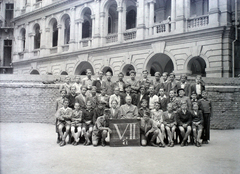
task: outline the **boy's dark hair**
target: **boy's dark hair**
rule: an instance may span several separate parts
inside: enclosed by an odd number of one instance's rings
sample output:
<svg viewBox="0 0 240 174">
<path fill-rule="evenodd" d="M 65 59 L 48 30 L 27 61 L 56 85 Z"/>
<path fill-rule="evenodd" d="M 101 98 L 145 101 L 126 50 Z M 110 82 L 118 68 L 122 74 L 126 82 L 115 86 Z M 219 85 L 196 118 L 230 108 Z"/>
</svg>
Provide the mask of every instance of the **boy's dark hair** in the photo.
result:
<svg viewBox="0 0 240 174">
<path fill-rule="evenodd" d="M 149 118 L 150 116 L 150 112 L 149 111 L 145 111 L 144 114 L 145 115 L 146 114 Z"/>
<path fill-rule="evenodd" d="M 130 84 L 126 84 L 124 87 L 125 89 L 129 87 L 130 86 L 131 88 L 131 85 Z"/>
<path fill-rule="evenodd" d="M 65 94 L 68 92 L 64 89 L 61 89 L 60 92 L 61 94 L 64 90 Z"/>
<path fill-rule="evenodd" d="M 63 103 L 67 101 L 69 104 L 69 99 L 65 98 L 63 99 Z"/>
<path fill-rule="evenodd" d="M 87 89 L 87 87 L 88 86 L 84 85 L 82 86 L 81 87 L 81 91 L 83 88 Z"/>
<path fill-rule="evenodd" d="M 130 74 L 134 73 L 134 75 L 136 75 L 136 71 L 132 70 L 128 73 Z"/>
<path fill-rule="evenodd" d="M 124 78 L 124 75 L 121 71 L 118 75 L 122 75 Z"/>
<path fill-rule="evenodd" d="M 146 99 L 142 99 L 141 101 L 141 105 L 144 101 L 145 102 L 147 103 L 147 100 Z"/>
</svg>

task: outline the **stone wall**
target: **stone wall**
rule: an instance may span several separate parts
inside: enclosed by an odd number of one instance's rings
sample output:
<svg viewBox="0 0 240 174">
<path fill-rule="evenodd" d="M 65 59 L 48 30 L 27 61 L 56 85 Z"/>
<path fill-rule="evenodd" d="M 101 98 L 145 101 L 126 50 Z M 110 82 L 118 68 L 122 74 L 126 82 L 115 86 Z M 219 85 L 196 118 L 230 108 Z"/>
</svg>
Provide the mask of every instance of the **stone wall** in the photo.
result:
<svg viewBox="0 0 240 174">
<path fill-rule="evenodd" d="M 1 77 L 0 86 L 0 122 L 9 122 L 50 123 L 54 124 L 55 105 L 55 101 L 59 94 L 58 90 L 59 84 L 55 84 L 25 83 L 20 82 L 18 83 L 3 83 L 2 79 Z M 240 104 L 240 79 L 225 78 L 221 78 L 215 79 L 206 78 L 203 80 L 207 83 L 206 88 L 209 93 L 209 97 L 213 103 L 213 115 L 211 121 L 211 127 L 215 129 L 240 129 L 240 116 L 239 112 Z"/>
</svg>

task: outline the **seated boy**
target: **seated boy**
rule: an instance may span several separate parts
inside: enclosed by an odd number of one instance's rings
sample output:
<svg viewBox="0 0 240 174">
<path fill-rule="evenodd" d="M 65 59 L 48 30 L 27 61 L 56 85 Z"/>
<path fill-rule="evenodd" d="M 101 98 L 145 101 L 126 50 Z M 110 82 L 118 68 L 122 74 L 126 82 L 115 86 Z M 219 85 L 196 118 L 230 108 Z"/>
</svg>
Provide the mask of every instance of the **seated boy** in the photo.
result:
<svg viewBox="0 0 240 174">
<path fill-rule="evenodd" d="M 141 106 L 138 111 L 138 117 L 141 118 L 143 117 L 145 112 L 148 111 L 146 112 L 150 112 L 150 111 L 148 107 L 147 108 L 148 102 L 146 99 L 142 99 L 141 102 Z"/>
<path fill-rule="evenodd" d="M 159 102 L 155 102 L 154 107 L 155 108 L 151 110 L 151 117 L 154 121 L 155 123 L 158 128 L 159 132 L 158 137 L 158 141 L 160 141 L 160 145 L 158 146 L 163 147 L 165 147 L 165 144 L 163 140 L 164 140 L 165 132 L 160 130 L 162 130 L 161 126 L 162 127 L 163 126 L 162 123 L 162 116 L 163 112 L 160 108 L 160 104 Z"/>
<path fill-rule="evenodd" d="M 93 146 L 97 146 L 99 141 L 100 138 L 101 140 L 101 145 L 104 147 L 106 144 L 105 140 L 108 134 L 108 133 L 112 133 L 111 128 L 110 130 L 109 126 L 110 110 L 109 109 L 105 109 L 104 111 L 104 115 L 97 118 L 97 120 L 93 129 L 92 138 L 92 140 Z"/>
<path fill-rule="evenodd" d="M 183 139 L 181 143 L 182 148 L 183 146 L 187 146 L 188 145 L 187 141 L 189 134 L 190 136 L 191 130 L 192 114 L 188 109 L 187 111 L 187 103 L 182 103 L 181 108 L 177 113 L 177 122 L 181 135 Z"/>
<path fill-rule="evenodd" d="M 75 109 L 74 111 L 73 109 L 71 120 L 72 121 L 71 124 L 71 132 L 74 139 L 73 143 L 71 143 L 75 146 L 79 143 L 80 139 L 81 130 L 82 126 L 82 110 L 81 112 L 79 103 L 75 103 L 74 107 Z M 75 132 L 77 128 L 77 132 L 75 134 Z"/>
<path fill-rule="evenodd" d="M 174 145 L 174 134 L 176 127 L 177 124 L 176 119 L 176 115 L 173 111 L 173 108 L 172 103 L 169 103 L 167 106 L 167 111 L 163 113 L 163 116 L 162 116 L 164 128 L 163 130 L 165 131 L 166 128 L 169 139 L 169 143 L 168 146 L 171 147 L 175 146 Z"/>
<path fill-rule="evenodd" d="M 84 146 L 85 145 L 90 145 L 91 143 L 90 138 L 92 135 L 93 124 L 94 110 L 93 110 L 91 101 L 87 101 L 86 104 L 86 109 L 83 110 L 83 117 L 82 115 L 83 120 L 83 124 L 82 131 L 85 138 Z"/>
<path fill-rule="evenodd" d="M 153 147 L 158 147 L 154 142 L 159 133 L 159 131 L 156 125 L 152 119 L 150 117 L 150 112 L 145 112 L 143 118 L 141 118 L 140 124 L 140 128 L 141 144 L 142 146 L 146 146 L 148 143 L 150 139 L 150 145 L 155 146 Z"/>
<path fill-rule="evenodd" d="M 58 110 L 56 114 L 56 118 L 58 119 L 58 124 L 57 122 L 58 128 L 58 130 L 60 134 L 61 139 L 61 143 L 60 141 L 59 145 L 62 146 L 66 145 L 66 141 L 65 143 L 66 138 L 69 133 L 70 128 L 71 124 L 72 109 L 68 107 L 69 103 L 68 99 L 64 99 L 63 103 L 63 107 Z M 66 130 L 63 134 L 63 128 L 67 129 Z"/>
<path fill-rule="evenodd" d="M 199 147 L 201 146 L 200 141 L 201 135 L 202 137 L 202 133 L 203 125 L 202 127 L 203 121 L 203 115 L 201 110 L 198 110 L 198 105 L 197 103 L 193 103 L 193 107 L 192 120 L 192 128 L 194 137 L 194 141 L 196 146 Z"/>
</svg>

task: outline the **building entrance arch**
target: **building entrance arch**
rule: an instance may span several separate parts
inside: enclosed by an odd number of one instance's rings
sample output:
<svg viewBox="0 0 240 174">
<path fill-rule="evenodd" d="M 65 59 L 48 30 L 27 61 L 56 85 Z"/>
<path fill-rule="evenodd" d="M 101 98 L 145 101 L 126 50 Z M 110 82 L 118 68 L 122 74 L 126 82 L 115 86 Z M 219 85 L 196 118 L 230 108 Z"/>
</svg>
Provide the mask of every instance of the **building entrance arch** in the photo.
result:
<svg viewBox="0 0 240 174">
<path fill-rule="evenodd" d="M 128 73 L 132 70 L 134 70 L 135 72 L 135 70 L 134 66 L 130 64 L 126 64 L 123 68 L 122 72 L 123 72 L 125 76 L 130 76 L 130 73 Z"/>
<path fill-rule="evenodd" d="M 149 73 L 150 71 L 151 76 L 154 76 L 155 72 L 160 72 L 162 74 L 163 72 L 167 72 L 170 73 L 174 70 L 174 66 L 172 61 L 170 57 L 167 55 L 162 53 L 158 53 L 156 54 L 150 58 L 147 64 L 146 69 L 147 69 Z"/>
<path fill-rule="evenodd" d="M 89 69 L 93 72 L 91 73 L 94 74 L 94 71 L 92 66 L 89 62 L 85 61 L 84 61 L 80 63 L 77 67 L 74 74 L 77 75 L 86 75 L 86 70 Z"/>
<path fill-rule="evenodd" d="M 201 76 L 206 77 L 206 73 L 205 69 L 206 67 L 206 63 L 204 59 L 200 57 L 193 57 L 188 63 L 187 68 L 189 72 L 193 75 L 203 75 Z"/>
</svg>

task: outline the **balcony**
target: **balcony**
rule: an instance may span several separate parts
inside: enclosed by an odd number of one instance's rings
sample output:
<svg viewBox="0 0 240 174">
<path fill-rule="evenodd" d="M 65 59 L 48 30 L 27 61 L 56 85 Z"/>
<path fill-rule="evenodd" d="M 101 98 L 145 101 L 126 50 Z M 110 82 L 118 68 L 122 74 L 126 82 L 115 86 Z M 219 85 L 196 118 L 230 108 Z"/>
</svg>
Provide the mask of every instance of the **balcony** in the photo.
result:
<svg viewBox="0 0 240 174">
<path fill-rule="evenodd" d="M 50 48 L 50 54 L 56 54 L 57 52 L 57 46 L 55 47 Z"/>
<path fill-rule="evenodd" d="M 187 27 L 188 29 L 197 28 L 201 27 L 206 26 L 209 24 L 209 16 L 207 15 L 205 15 L 203 16 L 191 18 L 187 20 Z"/>
<path fill-rule="evenodd" d="M 67 52 L 69 49 L 69 45 L 67 44 L 62 46 L 62 50 L 63 52 Z"/>
<path fill-rule="evenodd" d="M 40 53 L 40 49 L 35 49 L 31 52 L 33 52 L 33 56 L 35 57 L 39 57 Z"/>
<path fill-rule="evenodd" d="M 118 33 L 114 33 L 112 34 L 108 34 L 106 37 L 106 42 L 107 44 L 112 43 L 118 42 Z"/>
<path fill-rule="evenodd" d="M 135 40 L 136 38 L 136 29 L 132 30 L 134 29 L 129 29 L 131 30 L 127 30 L 127 31 L 123 33 L 124 41 L 134 40 L 133 39 Z"/>
<path fill-rule="evenodd" d="M 81 48 L 85 48 L 92 47 L 92 38 L 85 38 L 79 41 L 80 47 Z"/>
</svg>

